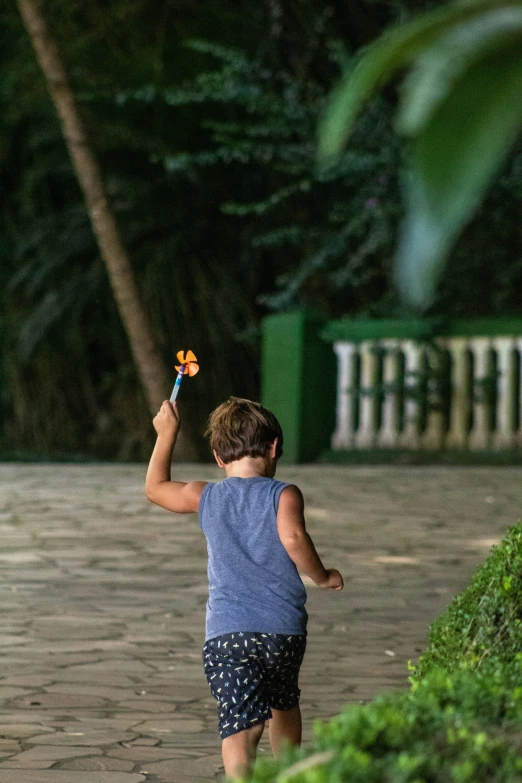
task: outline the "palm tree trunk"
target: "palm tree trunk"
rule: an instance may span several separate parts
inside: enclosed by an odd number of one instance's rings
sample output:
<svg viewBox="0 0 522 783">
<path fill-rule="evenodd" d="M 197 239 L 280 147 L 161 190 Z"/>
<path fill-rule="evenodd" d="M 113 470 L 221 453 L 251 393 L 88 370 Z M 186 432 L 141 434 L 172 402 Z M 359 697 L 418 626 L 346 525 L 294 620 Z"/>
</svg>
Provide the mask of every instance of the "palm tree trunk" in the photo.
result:
<svg viewBox="0 0 522 783">
<path fill-rule="evenodd" d="M 103 259 L 105 263 L 118 309 L 128 336 L 132 353 L 146 396 L 150 412 L 154 416 L 170 391 L 169 377 L 154 342 L 148 318 L 139 298 L 132 268 L 106 195 L 98 162 L 91 149 L 84 129 L 58 48 L 48 29 L 43 10 L 37 0 L 17 0 L 18 7 L 45 78 L 60 121 L 65 139 L 80 186 L 83 192 L 92 227 Z M 177 455 L 183 459 L 194 457 L 194 450 L 188 446 L 188 440 L 186 436 L 177 445 Z"/>
</svg>

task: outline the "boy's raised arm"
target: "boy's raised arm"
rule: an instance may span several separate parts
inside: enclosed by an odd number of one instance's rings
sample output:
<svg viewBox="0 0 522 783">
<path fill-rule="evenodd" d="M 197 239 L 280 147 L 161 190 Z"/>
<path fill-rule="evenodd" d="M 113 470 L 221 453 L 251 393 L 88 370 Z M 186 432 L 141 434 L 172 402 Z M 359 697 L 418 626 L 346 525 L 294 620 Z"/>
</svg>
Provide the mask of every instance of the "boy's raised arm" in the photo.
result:
<svg viewBox="0 0 522 783">
<path fill-rule="evenodd" d="M 164 401 L 160 410 L 153 422 L 157 435 L 157 440 L 150 460 L 146 478 L 146 495 L 148 500 L 168 510 L 179 513 L 189 513 L 198 511 L 201 494 L 207 482 L 202 481 L 188 482 L 171 481 L 171 465 L 172 455 L 180 425 L 180 419 L 177 404 Z"/>
<path fill-rule="evenodd" d="M 290 485 L 283 490 L 280 497 L 277 518 L 278 533 L 283 546 L 298 569 L 308 575 L 318 586 L 341 590 L 344 585 L 342 577 L 338 570 L 325 568 L 305 527 L 304 512 L 304 503 L 302 494 L 296 486 Z"/>
</svg>

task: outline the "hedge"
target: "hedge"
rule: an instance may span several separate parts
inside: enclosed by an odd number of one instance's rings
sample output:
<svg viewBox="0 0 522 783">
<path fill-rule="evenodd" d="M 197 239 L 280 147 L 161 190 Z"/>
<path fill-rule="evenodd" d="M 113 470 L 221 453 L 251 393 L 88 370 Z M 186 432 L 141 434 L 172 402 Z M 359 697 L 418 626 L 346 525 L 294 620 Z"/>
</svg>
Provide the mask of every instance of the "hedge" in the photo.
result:
<svg viewBox="0 0 522 783">
<path fill-rule="evenodd" d="M 307 750 L 289 748 L 279 759 L 260 759 L 249 779 L 249 783 L 433 783 L 522 783 L 522 523 L 518 523 L 474 575 L 468 588 L 458 595 L 430 629 L 428 648 L 412 671 L 410 691 L 381 695 L 368 705 L 348 705 L 328 723 L 315 722 L 313 746 Z"/>
<path fill-rule="evenodd" d="M 475 572 L 467 589 L 455 597 L 449 607 L 431 626 L 427 651 L 420 657 L 414 675 L 418 680 L 436 665 L 448 671 L 453 671 L 463 666 L 473 669 L 486 664 L 499 665 L 511 662 L 522 649 L 522 522 L 509 530 L 499 546 L 495 547 L 486 562 Z"/>
</svg>

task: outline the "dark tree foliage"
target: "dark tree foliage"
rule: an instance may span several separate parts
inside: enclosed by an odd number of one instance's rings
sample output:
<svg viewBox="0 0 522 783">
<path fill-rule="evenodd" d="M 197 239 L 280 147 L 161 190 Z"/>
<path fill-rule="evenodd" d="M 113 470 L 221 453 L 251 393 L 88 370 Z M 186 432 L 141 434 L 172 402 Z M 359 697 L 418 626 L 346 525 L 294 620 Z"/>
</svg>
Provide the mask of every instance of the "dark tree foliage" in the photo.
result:
<svg viewBox="0 0 522 783">
<path fill-rule="evenodd" d="M 194 349 L 203 371 L 182 390 L 187 425 L 201 431 L 208 411 L 230 393 L 258 397 L 259 321 L 267 312 L 305 305 L 325 314 L 399 315 L 404 312 L 390 284 L 390 269 L 400 205 L 402 151 L 389 122 L 396 96 L 391 88 L 361 117 L 351 146 L 333 170 L 318 170 L 315 158 L 317 121 L 326 97 L 344 64 L 389 23 L 431 3 L 358 0 L 349 3 L 302 0 L 228 3 L 210 0 L 195 5 L 184 0 L 45 1 L 49 19 L 63 52 L 151 318 L 167 363 L 174 364 L 177 349 Z M 146 458 L 151 442 L 151 427 L 129 351 L 49 97 L 14 6 L 6 6 L 0 32 L 0 277 L 0 414 L 3 436 L 0 448 L 55 455 L 66 452 L 124 459 Z M 522 274 L 521 238 L 518 223 L 522 157 L 515 153 L 458 245 L 432 311 L 468 315 L 516 312 Z"/>
</svg>

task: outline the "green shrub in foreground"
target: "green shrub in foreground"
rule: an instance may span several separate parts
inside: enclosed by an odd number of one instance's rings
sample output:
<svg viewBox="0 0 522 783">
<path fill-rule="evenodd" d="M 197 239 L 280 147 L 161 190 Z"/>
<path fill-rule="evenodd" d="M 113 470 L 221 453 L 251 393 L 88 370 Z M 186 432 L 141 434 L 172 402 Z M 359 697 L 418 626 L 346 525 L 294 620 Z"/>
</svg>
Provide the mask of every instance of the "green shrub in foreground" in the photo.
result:
<svg viewBox="0 0 522 783">
<path fill-rule="evenodd" d="M 521 523 L 510 531 L 484 564 L 475 573 L 468 588 L 455 598 L 449 607 L 431 627 L 428 648 L 415 668 L 410 692 L 382 695 L 366 706 L 349 705 L 328 724 L 316 723 L 313 747 L 308 751 L 290 749 L 279 760 L 260 760 L 249 783 L 437 783 L 522 783 L 522 527 Z"/>
<path fill-rule="evenodd" d="M 280 760 L 259 761 L 249 783 L 396 783 L 513 783 L 522 781 L 522 758 L 516 744 L 522 725 L 522 657 L 511 666 L 499 670 L 496 677 L 463 671 L 451 675 L 441 670 L 435 670 L 406 693 L 393 693 L 380 696 L 368 705 L 349 705 L 328 724 L 315 723 L 313 748 L 306 754 L 292 749 Z"/>
<path fill-rule="evenodd" d="M 499 546 L 494 547 L 491 554 L 483 565 L 477 569 L 468 588 L 456 596 L 448 608 L 433 624 L 430 629 L 428 648 L 420 658 L 413 677 L 419 679 L 434 666 L 452 671 L 461 666 L 473 668 L 487 664 L 509 663 L 517 654 L 522 652 L 522 522 L 509 530 Z"/>
</svg>

